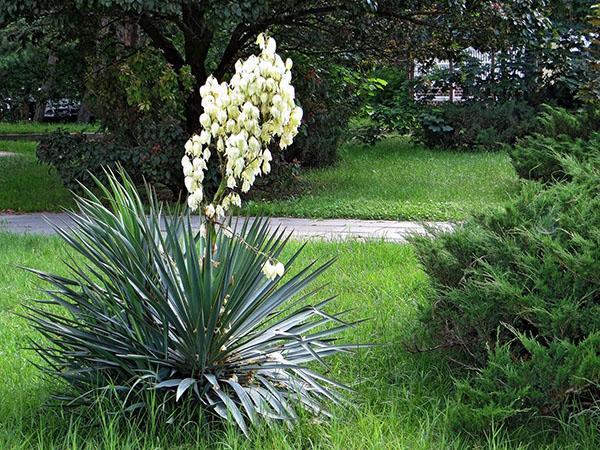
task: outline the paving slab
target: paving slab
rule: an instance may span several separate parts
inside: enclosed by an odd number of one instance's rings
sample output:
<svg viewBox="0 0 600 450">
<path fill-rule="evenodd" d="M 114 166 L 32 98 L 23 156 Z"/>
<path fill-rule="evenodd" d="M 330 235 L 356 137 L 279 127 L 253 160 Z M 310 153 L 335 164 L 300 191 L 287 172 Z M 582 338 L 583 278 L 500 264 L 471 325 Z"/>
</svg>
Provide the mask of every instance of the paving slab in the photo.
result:
<svg viewBox="0 0 600 450">
<path fill-rule="evenodd" d="M 345 219 L 313 219 L 291 218 L 270 218 L 269 225 L 273 228 L 280 227 L 291 231 L 294 239 L 349 240 L 380 240 L 403 243 L 412 235 L 425 235 L 434 230 L 441 230 L 448 231 L 457 225 L 449 222 L 419 222 Z M 0 214 L 0 230 L 18 233 L 28 233 L 52 235 L 56 233 L 54 227 L 67 229 L 76 225 L 68 214 L 62 213 L 32 213 L 28 214 Z M 195 224 L 199 224 L 199 217 L 194 217 Z"/>
</svg>

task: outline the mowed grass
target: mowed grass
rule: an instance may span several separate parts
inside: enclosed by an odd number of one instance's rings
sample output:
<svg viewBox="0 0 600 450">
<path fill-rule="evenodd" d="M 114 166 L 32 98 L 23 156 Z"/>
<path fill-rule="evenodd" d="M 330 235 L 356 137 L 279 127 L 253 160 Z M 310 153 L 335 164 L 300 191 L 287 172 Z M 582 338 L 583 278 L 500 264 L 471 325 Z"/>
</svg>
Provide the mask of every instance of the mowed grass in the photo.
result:
<svg viewBox="0 0 600 450">
<path fill-rule="evenodd" d="M 402 344 L 415 334 L 417 311 L 430 290 L 427 277 L 419 268 L 411 247 L 379 242 L 371 243 L 308 243 L 296 268 L 315 259 L 337 258 L 335 265 L 320 280 L 326 287 L 322 295 L 339 294 L 334 307 L 339 309 L 354 308 L 350 317 L 371 319 L 347 333 L 345 337 L 349 342 L 376 343 L 380 346 L 331 360 L 328 375 L 352 386 L 355 390 L 348 407 L 333 409 L 333 420 L 317 422 L 305 417 L 292 431 L 281 425 L 255 429 L 248 438 L 231 426 L 199 425 L 193 420 L 169 425 L 151 420 L 144 426 L 111 416 L 100 410 L 94 411 L 95 421 L 77 411 L 48 406 L 49 395 L 57 389 L 57 382 L 44 378 L 32 363 L 44 364 L 32 351 L 26 349 L 30 340 L 42 340 L 20 316 L 38 295 L 36 277 L 16 267 L 21 265 L 64 274 L 68 272 L 60 259 L 66 255 L 65 247 L 57 238 L 0 234 L 0 379 L 0 448 L 115 449 L 211 448 L 224 449 L 393 449 L 538 448 L 594 448 L 595 433 L 582 434 L 567 428 L 553 441 L 546 435 L 533 433 L 509 434 L 500 427 L 491 428 L 485 436 L 465 436 L 450 427 L 454 401 L 448 369 L 437 354 L 410 354 Z M 294 242 L 289 251 L 298 247 Z"/>
<path fill-rule="evenodd" d="M 24 141 L 0 141 L 0 152 L 9 152 L 15 154 L 10 156 L 0 156 L 0 212 L 8 210 L 19 212 L 46 211 L 57 211 L 64 207 L 72 206 L 73 202 L 70 192 L 64 187 L 55 171 L 49 166 L 38 162 L 35 153 L 37 143 Z"/>
<path fill-rule="evenodd" d="M 442 220 L 461 219 L 487 208 L 499 208 L 516 190 L 519 183 L 506 153 L 467 153 L 428 149 L 405 138 L 398 137 L 388 139 L 370 147 L 350 143 L 342 147 L 338 164 L 334 167 L 308 171 L 302 175 L 308 189 L 296 198 L 254 201 L 247 204 L 244 211 L 250 214 L 322 218 L 401 219 L 421 219 Z"/>
<path fill-rule="evenodd" d="M 358 145 L 344 145 L 341 150 L 340 161 L 333 167 L 302 172 L 303 183 L 306 187 L 302 194 L 294 198 L 245 202 L 243 214 L 321 218 L 345 218 L 411 220 L 461 220 L 472 214 L 488 208 L 499 208 L 516 190 L 519 183 L 506 153 L 467 153 L 430 150 L 403 138 L 392 138 L 367 149 Z M 57 175 L 49 166 L 40 164 L 35 157 L 35 142 L 0 141 L 0 150 L 19 154 L 12 157 L 0 157 L 0 211 L 9 209 L 20 212 L 45 211 L 58 211 L 73 204 L 70 193 L 62 185 Z"/>
<path fill-rule="evenodd" d="M 99 130 L 99 126 L 96 124 L 82 123 L 58 123 L 42 122 L 20 121 L 18 122 L 0 122 L 0 134 L 16 134 L 39 133 L 48 133 L 60 129 L 72 132 L 94 132 Z"/>
</svg>

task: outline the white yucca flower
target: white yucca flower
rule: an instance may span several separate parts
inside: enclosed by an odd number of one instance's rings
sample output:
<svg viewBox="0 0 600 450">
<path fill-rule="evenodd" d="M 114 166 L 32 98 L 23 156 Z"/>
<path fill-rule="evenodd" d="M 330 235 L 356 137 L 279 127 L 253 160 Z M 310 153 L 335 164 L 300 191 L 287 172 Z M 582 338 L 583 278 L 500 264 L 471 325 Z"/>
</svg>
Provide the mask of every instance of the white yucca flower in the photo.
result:
<svg viewBox="0 0 600 450">
<path fill-rule="evenodd" d="M 182 162 L 186 188 L 189 193 L 188 204 L 192 210 L 199 210 L 211 222 L 221 221 L 232 206 L 241 206 L 240 193 L 248 192 L 258 177 L 270 172 L 272 156 L 269 146 L 275 142 L 281 150 L 291 145 L 301 123 L 303 112 L 295 103 L 295 90 L 291 83 L 292 62 L 289 58 L 284 62 L 277 53 L 275 40 L 260 33 L 256 41 L 261 51 L 260 55 L 252 55 L 245 60 L 238 60 L 230 83 L 220 83 L 211 75 L 200 89 L 203 111 L 199 118 L 201 129 L 200 135 L 194 135 L 187 141 Z M 204 197 L 203 182 L 207 164 L 213 153 L 217 154 L 223 176 L 216 194 L 213 199 Z M 263 273 L 270 279 L 283 275 L 285 268 L 280 262 L 268 263 L 263 266 Z"/>
<path fill-rule="evenodd" d="M 269 147 L 274 141 L 282 150 L 290 145 L 297 133 L 302 119 L 302 109 L 295 104 L 295 91 L 291 83 L 292 62 L 289 58 L 284 62 L 276 52 L 276 41 L 261 33 L 256 42 L 261 50 L 260 55 L 252 55 L 245 60 L 238 60 L 235 66 L 235 73 L 229 83 L 220 83 L 211 75 L 200 89 L 203 111 L 200 117 L 201 133 L 191 137 L 185 145 L 186 155 L 182 161 L 186 188 L 190 194 L 188 204 L 194 210 L 200 209 L 203 213 L 212 212 L 211 218 L 218 216 L 217 211 L 225 214 L 231 206 L 241 204 L 239 194 L 250 190 L 257 177 L 270 172 L 272 157 Z M 213 199 L 203 197 L 203 182 L 208 160 L 212 154 L 214 149 L 223 165 L 221 185 Z"/>
</svg>

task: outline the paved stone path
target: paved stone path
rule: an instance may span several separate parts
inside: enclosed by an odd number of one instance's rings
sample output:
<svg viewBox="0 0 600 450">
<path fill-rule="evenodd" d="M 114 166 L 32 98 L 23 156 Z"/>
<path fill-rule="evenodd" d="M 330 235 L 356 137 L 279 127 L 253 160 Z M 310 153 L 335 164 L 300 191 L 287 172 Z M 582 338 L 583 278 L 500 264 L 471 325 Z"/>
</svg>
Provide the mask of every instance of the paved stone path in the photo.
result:
<svg viewBox="0 0 600 450">
<path fill-rule="evenodd" d="M 383 240 L 395 242 L 405 242 L 408 236 L 416 234 L 426 234 L 430 228 L 449 230 L 454 226 L 448 222 L 423 222 L 371 220 L 337 219 L 308 219 L 286 218 L 272 218 L 269 223 L 273 227 L 280 226 L 293 231 L 293 237 L 299 239 L 310 238 L 314 239 L 335 240 L 353 239 L 364 240 Z M 0 214 L 0 229 L 18 233 L 54 234 L 51 224 L 63 227 L 72 226 L 73 223 L 66 214 L 58 213 L 33 213 L 31 214 Z"/>
<path fill-rule="evenodd" d="M 4 151 L 0 151 L 0 157 L 8 157 L 17 156 L 17 154 L 15 153 Z"/>
</svg>

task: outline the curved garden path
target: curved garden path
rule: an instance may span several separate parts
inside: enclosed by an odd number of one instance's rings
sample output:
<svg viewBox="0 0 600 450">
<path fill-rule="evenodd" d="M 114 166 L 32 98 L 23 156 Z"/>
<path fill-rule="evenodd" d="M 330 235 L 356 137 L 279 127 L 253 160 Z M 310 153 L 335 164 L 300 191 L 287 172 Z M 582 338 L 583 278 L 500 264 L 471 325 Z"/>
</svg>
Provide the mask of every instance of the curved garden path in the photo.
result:
<svg viewBox="0 0 600 450">
<path fill-rule="evenodd" d="M 270 218 L 270 227 L 283 227 L 293 232 L 293 237 L 299 239 L 307 239 L 342 240 L 347 239 L 370 240 L 384 240 L 394 242 L 405 242 L 409 236 L 417 234 L 427 234 L 429 230 L 434 229 L 450 230 L 454 224 L 447 222 L 421 222 L 378 220 L 332 219 L 275 218 L 274 218 Z M 72 220 L 65 213 L 31 213 L 27 214 L 0 214 L 0 230 L 18 233 L 54 234 L 53 225 L 63 228 L 73 226 Z"/>
</svg>

